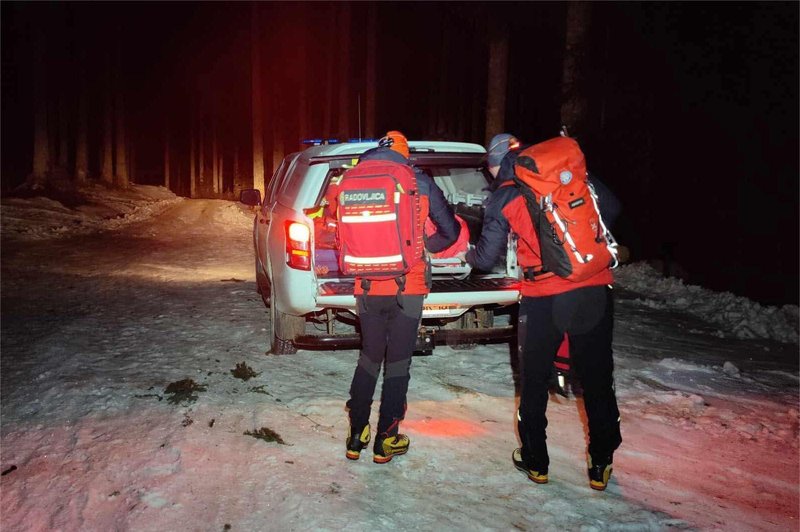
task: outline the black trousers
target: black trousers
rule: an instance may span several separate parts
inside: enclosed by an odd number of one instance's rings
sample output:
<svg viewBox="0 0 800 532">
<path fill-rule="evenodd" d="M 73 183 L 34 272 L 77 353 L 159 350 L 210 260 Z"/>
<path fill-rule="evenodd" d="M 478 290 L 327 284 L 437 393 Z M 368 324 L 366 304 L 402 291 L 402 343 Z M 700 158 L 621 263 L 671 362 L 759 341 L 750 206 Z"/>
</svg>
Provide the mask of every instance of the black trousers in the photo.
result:
<svg viewBox="0 0 800 532">
<path fill-rule="evenodd" d="M 548 389 L 554 359 L 565 332 L 569 334 L 571 362 L 583 388 L 583 396 L 589 427 L 589 453 L 594 463 L 605 463 L 621 443 L 619 412 L 616 400 L 613 377 L 612 335 L 613 331 L 613 298 L 611 289 L 605 286 L 579 288 L 566 293 L 545 297 L 524 297 L 521 302 L 518 333 L 521 375 L 521 398 L 518 416 L 518 429 L 522 444 L 522 456 L 528 466 L 535 469 L 549 466 L 546 440 Z"/>
<path fill-rule="evenodd" d="M 397 296 L 369 296 L 357 296 L 357 304 L 361 330 L 362 346 L 350 390 L 350 398 L 347 403 L 351 425 L 356 428 L 364 427 L 369 421 L 371 406 L 378 376 L 383 364 L 383 381 L 377 433 L 381 438 L 397 435 L 399 424 L 405 415 L 407 391 L 410 378 L 409 371 L 422 313 L 424 295 L 403 295 L 401 308 Z"/>
</svg>

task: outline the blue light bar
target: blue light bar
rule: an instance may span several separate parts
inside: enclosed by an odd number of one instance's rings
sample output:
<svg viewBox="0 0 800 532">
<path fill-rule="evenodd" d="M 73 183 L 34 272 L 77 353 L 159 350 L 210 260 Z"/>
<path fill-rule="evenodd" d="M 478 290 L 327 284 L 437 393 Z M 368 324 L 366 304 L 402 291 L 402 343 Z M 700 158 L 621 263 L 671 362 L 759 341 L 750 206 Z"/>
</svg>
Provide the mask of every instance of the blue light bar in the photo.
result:
<svg viewBox="0 0 800 532">
<path fill-rule="evenodd" d="M 307 145 L 316 146 L 327 144 L 338 144 L 340 141 L 337 139 L 331 139 L 315 138 L 313 139 L 305 139 L 301 141 L 301 144 Z"/>
</svg>

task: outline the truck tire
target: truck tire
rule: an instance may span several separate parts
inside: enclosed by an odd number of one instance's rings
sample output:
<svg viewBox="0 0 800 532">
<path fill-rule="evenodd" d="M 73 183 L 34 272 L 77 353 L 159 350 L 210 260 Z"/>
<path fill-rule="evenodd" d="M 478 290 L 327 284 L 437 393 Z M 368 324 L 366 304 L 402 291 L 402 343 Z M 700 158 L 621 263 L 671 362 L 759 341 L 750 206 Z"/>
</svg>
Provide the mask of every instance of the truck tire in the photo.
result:
<svg viewBox="0 0 800 532">
<path fill-rule="evenodd" d="M 271 288 L 269 279 L 260 267 L 258 258 L 256 258 L 255 263 L 256 287 L 257 291 L 261 296 L 262 300 L 268 308 L 270 305 Z"/>
<path fill-rule="evenodd" d="M 269 353 L 276 355 L 285 355 L 297 353 L 297 349 L 293 342 L 296 337 L 304 332 L 305 326 L 305 318 L 302 316 L 295 316 L 283 313 L 277 310 L 274 299 L 270 305 L 270 325 L 269 329 L 270 345 Z"/>
</svg>

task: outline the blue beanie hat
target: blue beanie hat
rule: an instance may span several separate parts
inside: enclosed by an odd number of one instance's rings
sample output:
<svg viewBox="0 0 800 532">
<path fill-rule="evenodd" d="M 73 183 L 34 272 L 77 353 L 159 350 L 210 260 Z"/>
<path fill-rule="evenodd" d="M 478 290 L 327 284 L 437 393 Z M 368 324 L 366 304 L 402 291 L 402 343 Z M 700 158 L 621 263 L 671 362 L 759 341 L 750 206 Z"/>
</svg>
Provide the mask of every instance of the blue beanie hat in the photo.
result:
<svg viewBox="0 0 800 532">
<path fill-rule="evenodd" d="M 509 150 L 513 147 L 518 146 L 518 141 L 513 135 L 506 133 L 502 133 L 494 136 L 487 147 L 488 165 L 490 167 L 500 166 L 501 162 Z"/>
</svg>

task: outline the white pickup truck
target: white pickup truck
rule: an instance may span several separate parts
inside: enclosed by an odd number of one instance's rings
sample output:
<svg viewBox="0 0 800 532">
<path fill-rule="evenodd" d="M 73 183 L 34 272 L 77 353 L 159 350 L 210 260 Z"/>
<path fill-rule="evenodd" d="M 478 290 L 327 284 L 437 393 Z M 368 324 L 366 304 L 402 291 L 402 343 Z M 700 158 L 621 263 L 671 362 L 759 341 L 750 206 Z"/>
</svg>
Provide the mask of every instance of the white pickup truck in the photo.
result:
<svg viewBox="0 0 800 532">
<path fill-rule="evenodd" d="M 258 207 L 254 223 L 255 269 L 258 289 L 270 311 L 270 351 L 276 354 L 290 354 L 298 349 L 329 349 L 358 348 L 360 344 L 353 279 L 340 275 L 337 264 L 336 249 L 317 216 L 328 182 L 354 164 L 361 153 L 377 145 L 373 142 L 322 144 L 287 156 L 269 182 L 263 202 L 257 190 L 242 191 L 241 202 Z M 432 290 L 426 298 L 417 346 L 417 351 L 430 352 L 436 344 L 460 345 L 491 341 L 507 341 L 515 335 L 513 320 L 495 316 L 496 311 L 518 302 L 519 288 L 515 241 L 509 237 L 507 252 L 489 272 L 469 271 L 450 260 L 434 261 Z M 485 166 L 485 152 L 482 146 L 467 143 L 410 141 L 410 163 L 429 174 L 441 189 L 456 213 L 465 220 L 470 230 L 470 242 L 476 243 L 481 231 L 483 212 L 490 176 Z"/>
</svg>

